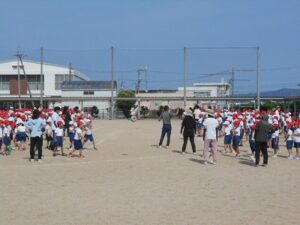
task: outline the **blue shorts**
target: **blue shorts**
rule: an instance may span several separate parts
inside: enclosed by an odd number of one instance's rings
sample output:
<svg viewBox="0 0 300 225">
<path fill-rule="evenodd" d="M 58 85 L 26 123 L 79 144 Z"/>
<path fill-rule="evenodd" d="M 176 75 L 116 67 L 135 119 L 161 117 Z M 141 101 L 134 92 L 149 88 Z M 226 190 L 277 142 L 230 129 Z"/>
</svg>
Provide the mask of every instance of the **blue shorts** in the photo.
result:
<svg viewBox="0 0 300 225">
<path fill-rule="evenodd" d="M 26 141 L 27 137 L 26 132 L 18 132 L 16 136 L 16 140 L 19 141 Z"/>
<path fill-rule="evenodd" d="M 275 149 L 279 149 L 279 137 L 275 137 L 277 138 L 272 138 L 272 148 Z"/>
<path fill-rule="evenodd" d="M 296 148 L 300 148 L 300 142 L 294 142 L 294 147 Z"/>
<path fill-rule="evenodd" d="M 240 136 L 233 136 L 233 140 L 232 143 L 233 147 L 234 147 L 238 148 L 240 145 Z"/>
<path fill-rule="evenodd" d="M 61 136 L 56 136 L 56 140 L 55 145 L 57 147 L 63 147 L 63 137 Z"/>
<path fill-rule="evenodd" d="M 256 151 L 256 145 L 254 140 L 249 140 L 249 143 L 251 151 L 254 152 Z"/>
<path fill-rule="evenodd" d="M 240 134 L 240 140 L 243 139 L 244 135 L 244 130 L 242 130 Z"/>
<path fill-rule="evenodd" d="M 11 139 L 8 137 L 3 137 L 3 145 L 7 146 L 11 144 Z"/>
<path fill-rule="evenodd" d="M 71 142 L 75 141 L 74 140 L 75 133 L 71 133 L 70 131 L 69 136 L 70 143 Z"/>
<path fill-rule="evenodd" d="M 225 135 L 224 138 L 224 144 L 231 144 L 232 139 L 232 135 Z"/>
<path fill-rule="evenodd" d="M 197 123 L 197 126 L 200 130 L 203 126 L 203 123 Z"/>
<path fill-rule="evenodd" d="M 81 150 L 83 147 L 81 140 L 74 140 L 74 149 L 77 150 Z"/>
<path fill-rule="evenodd" d="M 288 140 L 286 143 L 286 148 L 289 150 L 293 148 L 293 140 Z"/>
<path fill-rule="evenodd" d="M 91 134 L 89 135 L 85 135 L 85 140 L 88 141 L 88 140 L 92 142 L 93 141 L 94 141 L 93 135 Z"/>
<path fill-rule="evenodd" d="M 268 133 L 268 140 L 271 140 L 272 138 L 272 133 Z"/>
</svg>

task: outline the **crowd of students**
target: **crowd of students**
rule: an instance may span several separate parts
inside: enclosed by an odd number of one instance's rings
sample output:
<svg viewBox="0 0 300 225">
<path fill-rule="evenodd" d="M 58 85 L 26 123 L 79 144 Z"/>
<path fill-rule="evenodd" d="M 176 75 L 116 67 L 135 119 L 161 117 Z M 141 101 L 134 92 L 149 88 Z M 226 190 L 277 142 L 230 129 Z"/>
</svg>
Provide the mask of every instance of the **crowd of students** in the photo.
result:
<svg viewBox="0 0 300 225">
<path fill-rule="evenodd" d="M 23 108 L 14 110 L 12 107 L 8 110 L 0 110 L 0 140 L 1 154 L 5 156 L 11 154 L 12 150 L 25 151 L 29 140 L 30 140 L 30 160 L 32 163 L 35 159 L 35 151 L 38 151 L 38 156 L 37 161 L 41 162 L 43 155 L 42 150 L 44 139 L 46 142 L 46 147 L 51 150 L 54 157 L 58 155 L 71 157 L 75 156 L 84 157 L 83 150 L 83 145 L 88 141 L 92 142 L 94 150 L 97 150 L 92 131 L 92 116 L 89 114 L 85 115 L 83 111 L 79 110 L 78 107 L 72 108 L 55 106 L 53 109 L 27 109 Z M 66 153 L 66 146 L 69 146 L 67 155 Z M 79 154 L 74 154 L 77 150 Z"/>
<path fill-rule="evenodd" d="M 236 158 L 240 158 L 240 146 L 244 146 L 246 140 L 248 142 L 251 150 L 250 156 L 256 166 L 258 166 L 260 154 L 263 153 L 264 157 L 264 165 L 267 165 L 267 148 L 273 148 L 273 157 L 276 158 L 280 147 L 279 143 L 280 139 L 285 142 L 289 160 L 295 159 L 300 160 L 300 118 L 292 115 L 292 113 L 280 111 L 280 107 L 267 111 L 248 110 L 236 111 L 227 109 L 215 111 L 202 109 L 197 105 L 193 108 L 188 108 L 183 115 L 182 127 L 180 132 L 183 134 L 183 139 L 182 154 L 184 154 L 186 149 L 187 140 L 190 139 L 191 144 L 194 154 L 196 151 L 194 140 L 194 135 L 203 136 L 204 144 L 204 155 L 205 163 L 209 162 L 216 165 L 217 138 L 224 137 L 224 153 L 235 153 Z M 168 125 L 170 134 L 170 120 L 171 114 L 166 113 L 169 107 L 165 107 L 165 112 L 160 116 L 164 123 L 160 140 L 159 147 L 161 147 L 166 130 L 166 122 Z M 168 135 L 167 148 L 170 144 L 170 135 Z M 209 151 L 212 158 L 212 160 L 207 159 Z M 294 147 L 296 151 L 296 155 L 292 155 Z"/>
</svg>

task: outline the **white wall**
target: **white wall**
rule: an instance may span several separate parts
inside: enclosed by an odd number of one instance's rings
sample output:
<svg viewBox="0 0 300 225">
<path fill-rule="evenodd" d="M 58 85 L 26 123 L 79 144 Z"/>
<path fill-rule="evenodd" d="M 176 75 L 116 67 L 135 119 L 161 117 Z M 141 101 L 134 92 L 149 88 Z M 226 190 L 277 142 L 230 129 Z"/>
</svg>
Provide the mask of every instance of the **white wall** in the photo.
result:
<svg viewBox="0 0 300 225">
<path fill-rule="evenodd" d="M 63 91 L 59 90 L 55 90 L 55 74 L 69 74 L 69 68 L 67 67 L 48 64 L 44 64 L 43 66 L 44 80 L 44 96 L 61 96 Z M 0 75 L 16 75 L 18 74 L 18 70 L 13 68 L 12 66 L 17 66 L 17 60 L 13 60 L 1 63 L 0 64 Z M 41 73 L 41 66 L 39 62 L 27 61 L 23 60 L 24 67 L 27 75 L 40 75 Z M 86 76 L 76 71 L 77 70 L 72 70 L 72 74 L 80 77 L 84 79 L 85 80 L 89 80 Z M 23 71 L 24 70 L 20 69 L 20 74 L 23 75 Z M 7 92 L 3 92 L 3 94 L 9 93 L 9 91 Z"/>
</svg>

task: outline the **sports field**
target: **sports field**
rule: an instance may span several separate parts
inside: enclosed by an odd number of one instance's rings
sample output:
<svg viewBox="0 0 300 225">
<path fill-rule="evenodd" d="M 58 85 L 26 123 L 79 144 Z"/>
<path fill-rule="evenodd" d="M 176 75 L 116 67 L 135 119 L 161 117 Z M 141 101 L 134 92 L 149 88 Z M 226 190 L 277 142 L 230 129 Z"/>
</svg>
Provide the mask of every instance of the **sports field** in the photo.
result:
<svg viewBox="0 0 300 225">
<path fill-rule="evenodd" d="M 248 155 L 249 148 L 247 143 L 242 149 L 242 159 L 235 159 L 233 155 L 219 155 L 218 165 L 202 165 L 202 155 L 203 143 L 201 138 L 196 138 L 197 155 L 190 154 L 192 149 L 188 143 L 187 153 L 183 157 L 180 153 L 182 143 L 179 120 L 173 120 L 173 125 L 171 145 L 169 149 L 157 149 L 162 124 L 155 120 L 143 120 L 133 123 L 126 120 L 105 121 L 98 120 L 93 122 L 94 132 L 98 150 L 94 152 L 90 143 L 86 144 L 85 158 L 52 157 L 50 150 L 44 150 L 44 158 L 42 163 L 32 163 L 28 161 L 29 152 L 20 152 L 16 151 L 9 157 L 0 156 L 0 179 L 1 183 L 0 206 L 0 225 L 30 225 L 35 224 L 46 225 L 50 224 L 65 225 L 107 224 L 118 225 L 128 224 L 132 225 L 193 224 L 197 225 L 201 224 L 216 225 L 226 224 L 230 225 L 251 224 L 268 225 L 299 224 L 300 218 L 299 210 L 300 194 L 300 177 L 299 173 L 300 161 L 286 159 L 287 153 L 281 138 L 279 157 L 275 159 L 270 158 L 268 167 L 253 167 Z M 222 138 L 219 142 L 220 150 L 223 146 Z"/>
</svg>

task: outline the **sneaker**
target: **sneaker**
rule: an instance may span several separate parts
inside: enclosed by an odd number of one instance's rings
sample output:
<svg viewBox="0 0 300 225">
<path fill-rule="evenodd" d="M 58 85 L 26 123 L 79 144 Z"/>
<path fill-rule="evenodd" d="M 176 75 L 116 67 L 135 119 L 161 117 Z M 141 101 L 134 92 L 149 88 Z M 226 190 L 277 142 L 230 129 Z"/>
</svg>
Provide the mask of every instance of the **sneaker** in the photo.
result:
<svg viewBox="0 0 300 225">
<path fill-rule="evenodd" d="M 205 162 L 202 164 L 207 165 L 207 161 L 203 161 Z"/>
<path fill-rule="evenodd" d="M 277 158 L 277 154 L 275 154 L 274 153 L 273 158 Z"/>
<path fill-rule="evenodd" d="M 235 158 L 240 158 L 241 157 L 240 154 L 236 154 Z"/>
<path fill-rule="evenodd" d="M 38 159 L 38 161 L 36 162 L 41 163 L 42 161 L 42 159 Z"/>
<path fill-rule="evenodd" d="M 186 152 L 181 152 L 181 155 L 184 155 L 185 153 Z"/>
<path fill-rule="evenodd" d="M 255 162 L 255 158 L 252 154 L 250 157 L 253 162 Z"/>
<path fill-rule="evenodd" d="M 193 155 L 196 155 L 196 152 L 193 152 Z"/>
<path fill-rule="evenodd" d="M 261 166 L 266 167 L 268 166 L 268 164 L 264 164 Z"/>
<path fill-rule="evenodd" d="M 289 160 L 293 160 L 293 156 L 289 156 L 288 159 Z"/>
<path fill-rule="evenodd" d="M 95 147 L 92 149 L 97 150 L 99 150 Z"/>
<path fill-rule="evenodd" d="M 168 147 L 170 146 L 166 146 L 166 149 L 170 148 Z"/>
<path fill-rule="evenodd" d="M 159 144 L 158 148 L 162 148 L 161 144 L 160 146 Z"/>
<path fill-rule="evenodd" d="M 29 162 L 34 162 L 34 159 L 31 159 L 30 157 Z"/>
<path fill-rule="evenodd" d="M 300 160 L 300 156 L 296 156 L 295 158 L 296 160 Z"/>
<path fill-rule="evenodd" d="M 217 163 L 213 161 L 212 164 L 213 165 L 217 165 Z"/>
</svg>

